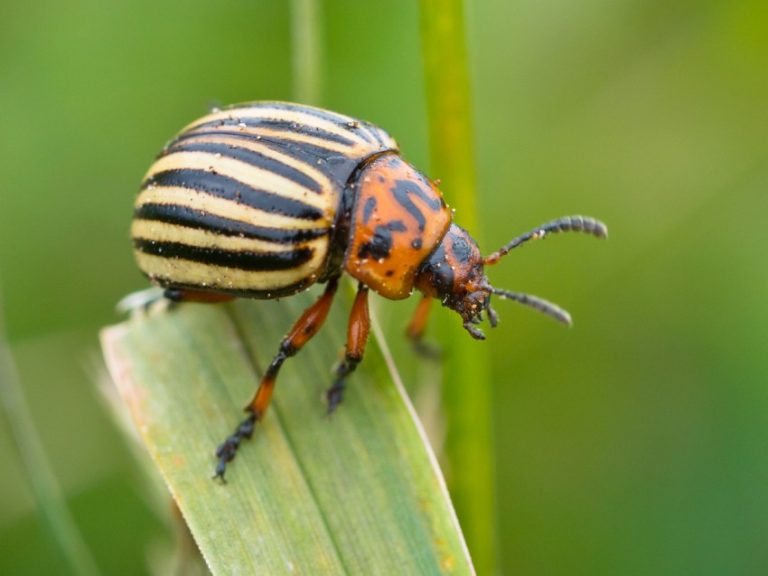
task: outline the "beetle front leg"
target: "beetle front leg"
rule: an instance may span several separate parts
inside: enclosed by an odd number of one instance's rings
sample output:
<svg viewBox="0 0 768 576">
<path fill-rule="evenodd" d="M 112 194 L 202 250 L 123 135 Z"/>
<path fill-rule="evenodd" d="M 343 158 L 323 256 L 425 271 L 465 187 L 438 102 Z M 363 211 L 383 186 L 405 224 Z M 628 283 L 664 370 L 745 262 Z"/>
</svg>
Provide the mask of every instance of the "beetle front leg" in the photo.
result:
<svg viewBox="0 0 768 576">
<path fill-rule="evenodd" d="M 313 305 L 306 309 L 302 315 L 282 341 L 278 351 L 262 378 L 254 396 L 245 409 L 248 415 L 235 430 L 216 450 L 218 461 L 215 471 L 214 478 L 220 478 L 223 482 L 226 466 L 235 457 L 240 444 L 243 440 L 251 437 L 256 423 L 263 417 L 270 403 L 277 376 L 282 365 L 286 359 L 296 354 L 319 330 L 325 321 L 338 286 L 338 278 L 333 278 L 328 281 L 327 286 L 323 294 Z"/>
<path fill-rule="evenodd" d="M 333 385 L 325 392 L 328 405 L 327 410 L 328 414 L 332 413 L 342 401 L 346 378 L 354 371 L 363 358 L 370 329 L 370 319 L 368 307 L 368 288 L 360 283 L 351 311 L 348 326 L 347 339 L 344 359 L 336 370 Z"/>
<path fill-rule="evenodd" d="M 419 302 L 416 308 L 409 324 L 406 330 L 406 334 L 412 344 L 414 351 L 421 356 L 428 358 L 439 358 L 441 354 L 439 349 L 435 346 L 425 343 L 423 339 L 433 299 L 425 294 Z"/>
</svg>

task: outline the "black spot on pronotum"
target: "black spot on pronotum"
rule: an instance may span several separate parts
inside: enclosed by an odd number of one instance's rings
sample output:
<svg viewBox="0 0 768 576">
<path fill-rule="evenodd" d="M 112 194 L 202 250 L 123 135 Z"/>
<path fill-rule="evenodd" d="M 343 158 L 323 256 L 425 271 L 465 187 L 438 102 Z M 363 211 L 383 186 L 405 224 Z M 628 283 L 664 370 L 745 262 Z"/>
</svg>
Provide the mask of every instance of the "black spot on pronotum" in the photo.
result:
<svg viewBox="0 0 768 576">
<path fill-rule="evenodd" d="M 397 180 L 391 192 L 397 201 L 417 222 L 420 231 L 424 231 L 426 219 L 423 213 L 414 203 L 410 196 L 414 196 L 418 198 L 432 211 L 438 211 L 442 206 L 441 199 L 436 197 L 430 197 L 419 184 L 408 180 Z"/>
<path fill-rule="evenodd" d="M 375 197 L 372 196 L 367 199 L 363 208 L 363 223 L 367 224 L 372 216 L 377 204 L 377 201 Z"/>
<path fill-rule="evenodd" d="M 369 258 L 377 260 L 389 257 L 392 247 L 392 234 L 388 227 L 380 225 L 375 228 L 374 235 L 370 241 L 362 244 L 358 251 L 358 257 L 362 259 Z"/>
<path fill-rule="evenodd" d="M 393 232 L 402 232 L 408 230 L 402 220 L 393 220 L 386 225 L 387 229 Z"/>
<path fill-rule="evenodd" d="M 420 250 L 422 248 L 423 242 L 421 238 L 415 238 L 411 243 L 411 247 L 416 250 Z"/>
<path fill-rule="evenodd" d="M 370 242 L 363 243 L 358 250 L 358 257 L 363 258 L 371 257 L 378 260 L 389 257 L 393 245 L 392 232 L 403 232 L 408 229 L 401 220 L 394 220 L 384 225 L 379 225 L 375 228 L 374 235 Z"/>
</svg>

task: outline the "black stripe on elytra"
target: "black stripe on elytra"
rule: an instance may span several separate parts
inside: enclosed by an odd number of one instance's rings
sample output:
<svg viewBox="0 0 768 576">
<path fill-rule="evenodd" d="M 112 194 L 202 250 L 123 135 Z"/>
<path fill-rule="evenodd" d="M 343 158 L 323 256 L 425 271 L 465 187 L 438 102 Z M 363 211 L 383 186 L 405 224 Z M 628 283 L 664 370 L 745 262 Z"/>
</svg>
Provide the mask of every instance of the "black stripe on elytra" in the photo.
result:
<svg viewBox="0 0 768 576">
<path fill-rule="evenodd" d="M 183 205 L 147 203 L 138 207 L 134 213 L 134 218 L 143 220 L 158 221 L 199 230 L 203 230 L 224 236 L 250 238 L 274 242 L 282 244 L 291 244 L 319 238 L 328 234 L 330 230 L 322 228 L 302 229 L 283 229 L 259 226 L 193 209 Z"/>
<path fill-rule="evenodd" d="M 420 231 L 424 231 L 426 220 L 424 215 L 418 207 L 413 202 L 409 196 L 411 194 L 419 198 L 433 211 L 439 210 L 442 205 L 441 199 L 437 198 L 430 198 L 418 184 L 410 181 L 401 179 L 397 181 L 391 191 L 393 195 L 400 205 L 408 211 L 417 220 Z"/>
<path fill-rule="evenodd" d="M 252 106 L 240 106 L 228 110 L 234 112 L 241 110 L 246 111 L 250 109 L 287 111 L 301 113 L 323 120 L 333 123 L 339 128 L 365 140 L 370 143 L 384 145 L 378 134 L 382 130 L 373 124 L 329 111 L 320 109 L 287 103 L 275 102 L 277 103 L 256 103 Z"/>
<path fill-rule="evenodd" d="M 257 102 L 250 105 L 238 105 L 231 108 L 227 108 L 226 111 L 235 113 L 241 110 L 276 110 L 302 113 L 335 123 L 341 127 L 346 126 L 353 119 L 349 117 L 331 111 L 283 102 Z"/>
<path fill-rule="evenodd" d="M 311 248 L 305 247 L 283 252 L 235 251 L 193 246 L 174 242 L 163 242 L 138 238 L 133 240 L 135 248 L 144 253 L 161 257 L 181 259 L 204 264 L 224 267 L 247 271 L 266 271 L 287 270 L 295 268 L 305 263 L 311 259 L 313 252 Z"/>
<path fill-rule="evenodd" d="M 280 139 L 279 136 L 264 136 L 229 130 L 203 130 L 199 131 L 195 129 L 179 135 L 168 147 L 174 146 L 178 143 L 190 138 L 223 136 L 241 139 L 246 141 L 257 142 L 306 164 L 313 166 L 333 179 L 335 173 L 332 169 L 340 164 L 359 160 L 358 158 L 343 154 L 337 151 L 306 143 Z"/>
<path fill-rule="evenodd" d="M 223 136 L 230 137 L 252 142 L 259 142 L 263 139 L 261 136 L 251 133 L 234 130 L 198 130 L 196 127 L 186 132 L 179 134 L 166 148 L 170 148 L 188 139 L 202 137 L 210 137 Z"/>
<path fill-rule="evenodd" d="M 368 143 L 374 145 L 380 145 L 373 134 L 373 126 L 364 122 L 356 120 L 352 120 L 343 128 L 346 130 L 351 132 Z"/>
<path fill-rule="evenodd" d="M 305 220 L 319 220 L 323 217 L 323 213 L 320 209 L 296 200 L 250 186 L 239 180 L 220 174 L 203 170 L 189 169 L 180 169 L 160 172 L 145 180 L 142 185 L 142 189 L 154 186 L 160 187 L 167 186 L 174 186 L 201 191 L 213 196 L 226 199 L 240 204 L 272 213 Z"/>
<path fill-rule="evenodd" d="M 385 147 L 384 135 L 382 130 L 376 126 L 369 123 L 363 123 L 362 127 L 366 129 L 368 133 L 370 133 L 374 140 L 374 142 L 383 148 Z"/>
<path fill-rule="evenodd" d="M 248 164 L 271 172 L 294 182 L 318 194 L 322 193 L 322 185 L 302 171 L 255 151 L 225 143 L 213 142 L 186 143 L 181 142 L 172 145 L 165 151 L 165 155 L 177 152 L 189 151 L 194 152 L 202 152 L 217 154 L 244 162 Z"/>
<path fill-rule="evenodd" d="M 347 167 L 341 171 L 348 175 L 361 160 L 359 156 L 336 151 L 307 143 L 282 140 L 276 137 L 271 137 L 260 140 L 264 145 L 287 154 L 301 161 L 312 164 L 334 181 L 341 185 L 337 176 L 337 170 L 341 167 Z"/>
<path fill-rule="evenodd" d="M 295 122 L 267 118 L 245 117 L 233 117 L 231 118 L 221 118 L 202 123 L 194 127 L 194 130 L 209 128 L 213 127 L 230 126 L 236 127 L 238 126 L 253 127 L 257 128 L 261 127 L 285 132 L 287 134 L 299 134 L 322 139 L 331 142 L 351 147 L 357 143 L 354 141 L 339 135 L 331 133 L 323 129 Z"/>
</svg>

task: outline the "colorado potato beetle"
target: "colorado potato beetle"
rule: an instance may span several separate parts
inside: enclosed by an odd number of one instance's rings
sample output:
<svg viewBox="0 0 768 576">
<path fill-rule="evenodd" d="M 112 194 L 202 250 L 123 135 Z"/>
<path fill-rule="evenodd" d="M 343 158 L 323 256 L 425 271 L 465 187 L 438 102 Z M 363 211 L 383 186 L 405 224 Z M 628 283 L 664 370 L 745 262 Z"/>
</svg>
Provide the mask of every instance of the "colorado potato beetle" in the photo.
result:
<svg viewBox="0 0 768 576">
<path fill-rule="evenodd" d="M 436 185 L 401 157 L 397 143 L 383 130 L 367 122 L 309 106 L 278 102 L 253 102 L 214 111 L 188 125 L 161 152 L 145 176 L 136 202 L 131 231 L 136 261 L 143 272 L 172 301 L 215 302 L 238 297 L 270 299 L 292 295 L 316 283 L 326 283 L 322 295 L 301 316 L 282 341 L 246 410 L 248 416 L 216 450 L 215 477 L 223 479 L 227 465 L 235 456 L 241 441 L 252 436 L 255 425 L 267 411 L 279 371 L 285 360 L 298 352 L 320 329 L 328 313 L 343 272 L 359 281 L 350 316 L 345 353 L 326 396 L 330 412 L 342 401 L 345 381 L 362 359 L 369 331 L 368 297 L 369 289 L 389 299 L 404 299 L 417 289 L 423 296 L 407 329 L 408 336 L 417 343 L 423 336 L 431 300 L 436 299 L 459 314 L 464 327 L 474 339 L 485 338 L 478 326 L 486 311 L 492 328 L 498 319 L 491 305 L 492 296 L 517 301 L 570 324 L 568 312 L 540 298 L 491 286 L 483 268 L 496 263 L 511 250 L 531 240 L 562 231 L 580 231 L 604 238 L 608 231 L 603 223 L 588 217 L 572 216 L 556 219 L 518 237 L 485 258 L 470 234 L 452 222 L 452 214 Z"/>
</svg>

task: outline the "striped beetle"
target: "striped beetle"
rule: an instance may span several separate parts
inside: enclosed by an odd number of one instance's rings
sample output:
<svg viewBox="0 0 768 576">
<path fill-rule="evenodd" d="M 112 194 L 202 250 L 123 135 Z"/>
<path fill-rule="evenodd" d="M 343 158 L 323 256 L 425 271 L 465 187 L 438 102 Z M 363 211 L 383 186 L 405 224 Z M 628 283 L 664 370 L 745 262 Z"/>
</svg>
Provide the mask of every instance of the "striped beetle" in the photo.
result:
<svg viewBox="0 0 768 576">
<path fill-rule="evenodd" d="M 172 301 L 214 302 L 239 297 L 269 299 L 292 295 L 316 283 L 326 283 L 324 293 L 301 316 L 283 340 L 246 410 L 249 415 L 216 450 L 215 476 L 223 480 L 226 466 L 234 457 L 242 440 L 249 437 L 268 407 L 280 366 L 318 332 L 328 313 L 343 271 L 360 283 L 350 314 L 345 355 L 326 394 L 329 413 L 341 402 L 345 381 L 362 359 L 369 331 L 368 289 L 390 299 L 406 299 L 416 288 L 423 296 L 406 331 L 415 344 L 422 339 L 432 298 L 458 313 L 472 338 L 485 338 L 477 326 L 486 310 L 491 327 L 496 326 L 497 316 L 490 304 L 492 295 L 522 303 L 570 324 L 568 312 L 540 298 L 492 287 L 483 271 L 514 248 L 550 233 L 577 230 L 605 238 L 607 227 L 593 218 L 574 216 L 559 218 L 518 237 L 485 258 L 471 236 L 456 224 L 436 185 L 400 157 L 397 143 L 384 130 L 361 120 L 312 107 L 278 102 L 255 102 L 215 111 L 191 123 L 165 147 L 145 176 L 136 204 L 131 230 L 136 260 L 143 273 L 165 290 L 164 295 Z"/>
</svg>

